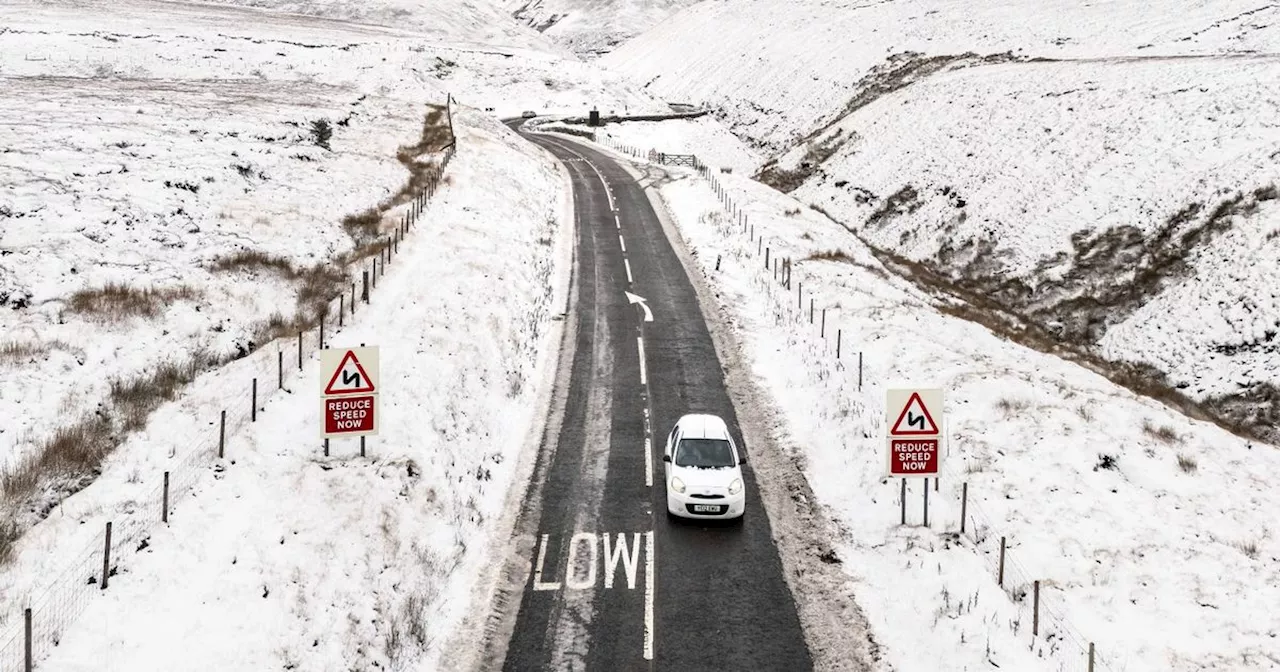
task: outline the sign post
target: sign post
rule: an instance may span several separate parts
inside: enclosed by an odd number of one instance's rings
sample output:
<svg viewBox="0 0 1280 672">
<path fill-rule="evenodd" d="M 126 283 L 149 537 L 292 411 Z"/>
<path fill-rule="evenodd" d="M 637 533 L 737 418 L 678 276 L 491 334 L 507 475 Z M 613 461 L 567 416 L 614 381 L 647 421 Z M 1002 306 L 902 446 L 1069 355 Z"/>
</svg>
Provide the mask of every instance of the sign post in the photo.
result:
<svg viewBox="0 0 1280 672">
<path fill-rule="evenodd" d="M 886 464 L 888 477 L 903 478 L 903 505 L 905 506 L 906 478 L 925 478 L 924 522 L 928 526 L 928 477 L 938 478 L 943 458 L 943 390 L 934 388 L 896 388 L 886 390 Z"/>
<path fill-rule="evenodd" d="M 368 436 L 378 434 L 379 364 L 378 349 L 374 347 L 334 348 L 321 350 L 320 356 L 321 362 L 322 435 L 325 439 L 344 436 Z"/>
</svg>

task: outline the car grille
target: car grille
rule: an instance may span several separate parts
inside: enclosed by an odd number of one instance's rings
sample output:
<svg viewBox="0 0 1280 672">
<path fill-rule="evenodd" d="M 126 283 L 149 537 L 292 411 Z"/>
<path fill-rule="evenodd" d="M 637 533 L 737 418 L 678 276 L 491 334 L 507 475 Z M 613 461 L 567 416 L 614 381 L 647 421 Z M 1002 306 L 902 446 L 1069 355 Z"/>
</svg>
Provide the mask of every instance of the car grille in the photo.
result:
<svg viewBox="0 0 1280 672">
<path fill-rule="evenodd" d="M 692 493 L 689 495 L 691 498 L 702 499 L 708 499 L 712 500 L 719 499 L 724 499 L 724 496 L 719 494 L 712 494 Z"/>
</svg>

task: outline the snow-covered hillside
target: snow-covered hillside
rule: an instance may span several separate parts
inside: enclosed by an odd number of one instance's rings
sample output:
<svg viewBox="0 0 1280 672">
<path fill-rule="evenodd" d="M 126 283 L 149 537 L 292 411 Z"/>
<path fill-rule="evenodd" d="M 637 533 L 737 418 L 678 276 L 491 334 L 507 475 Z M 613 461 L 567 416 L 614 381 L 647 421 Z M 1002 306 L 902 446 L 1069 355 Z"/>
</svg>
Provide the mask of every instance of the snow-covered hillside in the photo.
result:
<svg viewBox="0 0 1280 672">
<path fill-rule="evenodd" d="M 837 2 L 794 2 L 786 12 L 734 0 L 696 6 L 602 59 L 661 97 L 719 105 L 719 115 L 740 137 L 771 155 L 759 177 L 846 224 L 878 248 L 946 291 L 958 291 L 997 322 L 1006 308 L 1040 330 L 1043 347 L 1062 344 L 1104 357 L 1138 388 L 1159 388 L 1174 404 L 1219 417 L 1224 424 L 1275 443 L 1280 416 L 1280 302 L 1274 269 L 1280 266 L 1280 170 L 1280 5 L 1243 2 L 1186 2 L 1154 13 L 1147 3 L 1020 2 L 919 0 L 858 6 Z M 725 39 L 697 39 L 716 25 Z"/>
<path fill-rule="evenodd" d="M 504 6 L 515 18 L 583 57 L 589 58 L 606 53 L 625 41 L 666 20 L 698 0 L 505 0 Z"/>
<path fill-rule="evenodd" d="M 271 332 L 288 332 L 301 310 L 334 293 L 331 282 L 339 264 L 380 233 L 377 217 L 355 216 L 394 200 L 412 175 L 403 161 L 448 142 L 447 118 L 438 110 L 434 128 L 424 129 L 424 118 L 451 93 L 466 105 L 514 114 L 530 107 L 582 111 L 597 103 L 658 111 L 666 107 L 552 53 L 531 51 L 544 42 L 529 33 L 516 49 L 464 42 L 478 20 L 438 5 L 396 28 L 350 24 L 323 16 L 329 5 L 288 6 L 310 12 L 305 16 L 238 7 L 150 3 L 23 3 L 0 6 L 0 74 L 6 94 L 0 104 L 0 298 L 1 364 L 11 385 L 0 391 L 0 411 L 21 421 L 0 427 L 0 464 L 7 475 L 22 472 L 55 479 L 5 482 L 5 520 L 17 515 L 17 532 L 39 520 L 60 497 L 84 484 L 78 467 L 60 475 L 32 467 L 52 437 L 104 403 L 110 416 L 144 415 L 160 397 L 139 398 L 112 391 L 112 381 L 148 381 L 182 367 L 201 352 L 219 359 L 249 349 Z M 115 432 L 97 431 L 91 438 L 107 450 Z M 329 127 L 323 143 L 312 125 L 323 119 Z M 434 24 L 431 32 L 414 32 L 415 21 Z M 351 7 L 335 4 L 339 17 Z"/>
</svg>

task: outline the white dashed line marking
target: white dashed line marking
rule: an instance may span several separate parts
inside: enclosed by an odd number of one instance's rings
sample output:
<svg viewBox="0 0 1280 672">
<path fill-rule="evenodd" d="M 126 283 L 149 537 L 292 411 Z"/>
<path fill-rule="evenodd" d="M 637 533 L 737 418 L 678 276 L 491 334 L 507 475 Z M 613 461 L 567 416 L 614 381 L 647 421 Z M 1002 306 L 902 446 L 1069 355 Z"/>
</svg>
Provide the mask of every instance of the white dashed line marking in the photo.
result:
<svg viewBox="0 0 1280 672">
<path fill-rule="evenodd" d="M 627 279 L 628 283 L 634 283 L 633 278 L 629 260 L 624 258 L 624 263 L 626 271 Z"/>
<path fill-rule="evenodd" d="M 637 338 L 640 366 L 640 379 L 641 385 L 647 385 L 647 375 L 645 361 L 644 345 L 642 336 Z"/>
</svg>

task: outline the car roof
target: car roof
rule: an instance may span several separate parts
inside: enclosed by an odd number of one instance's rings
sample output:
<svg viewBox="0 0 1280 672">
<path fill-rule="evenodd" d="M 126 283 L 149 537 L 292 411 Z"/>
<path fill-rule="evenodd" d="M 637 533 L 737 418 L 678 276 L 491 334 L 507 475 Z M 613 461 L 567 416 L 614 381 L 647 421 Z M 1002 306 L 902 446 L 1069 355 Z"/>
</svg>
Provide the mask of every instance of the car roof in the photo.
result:
<svg viewBox="0 0 1280 672">
<path fill-rule="evenodd" d="M 681 428 L 684 438 L 697 438 L 730 439 L 729 433 L 726 423 L 718 416 L 707 414 L 687 414 L 678 420 L 677 425 Z"/>
</svg>

